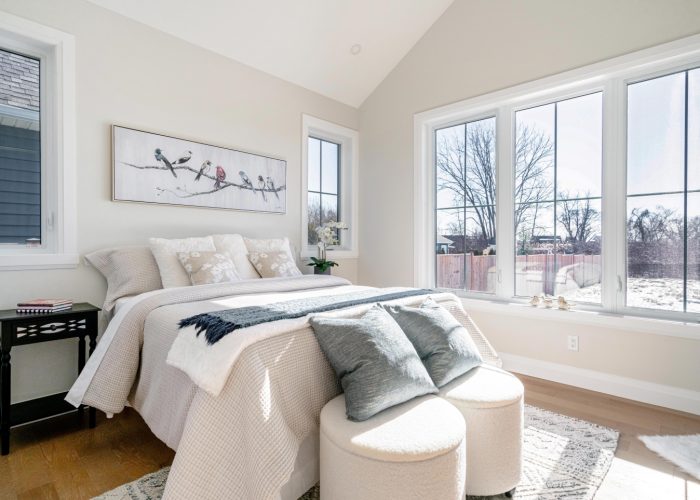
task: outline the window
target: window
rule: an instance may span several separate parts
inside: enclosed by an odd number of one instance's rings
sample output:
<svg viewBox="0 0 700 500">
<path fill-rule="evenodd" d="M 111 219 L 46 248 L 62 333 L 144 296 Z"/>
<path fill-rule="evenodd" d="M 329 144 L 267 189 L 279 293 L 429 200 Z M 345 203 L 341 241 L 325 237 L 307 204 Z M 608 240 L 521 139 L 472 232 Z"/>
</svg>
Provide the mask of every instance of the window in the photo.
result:
<svg viewBox="0 0 700 500">
<path fill-rule="evenodd" d="M 40 63 L 38 59 L 0 49 L 0 245 L 17 245 L 40 246 L 42 241 L 41 192 L 41 148 L 40 125 Z"/>
<path fill-rule="evenodd" d="M 695 69 L 628 84 L 627 152 L 627 306 L 675 311 L 700 312 L 700 70 Z"/>
<path fill-rule="evenodd" d="M 438 287 L 491 293 L 495 290 L 496 199 L 495 132 L 495 117 L 491 117 L 441 129 L 435 131 L 436 197 L 436 282 Z"/>
<path fill-rule="evenodd" d="M 359 141 L 358 133 L 354 130 L 303 114 L 302 125 L 302 199 L 307 203 L 302 211 L 302 257 L 317 256 L 317 236 L 314 228 L 332 221 L 347 223 L 348 230 L 339 231 L 340 244 L 332 249 L 334 258 L 357 258 L 358 217 L 357 212 L 357 169 Z"/>
<path fill-rule="evenodd" d="M 339 186 L 341 162 L 341 145 L 336 143 L 313 137 L 308 137 L 308 188 L 307 192 L 308 234 L 308 245 L 315 245 L 319 242 L 315 229 L 329 222 L 340 222 L 340 193 Z"/>
<path fill-rule="evenodd" d="M 525 304 L 533 295 L 563 296 L 581 309 L 693 322 L 700 322 L 700 36 L 693 37 L 418 114 L 414 121 L 415 166 L 414 231 L 415 286 L 451 289 L 466 297 L 484 298 L 486 291 L 492 299 Z"/>
<path fill-rule="evenodd" d="M 522 110 L 515 112 L 515 143 L 514 150 L 515 174 L 514 186 L 515 252 L 515 296 L 530 296 L 544 294 L 564 297 L 577 302 L 600 303 L 602 270 L 601 253 L 602 145 L 602 93 L 600 92 Z"/>
<path fill-rule="evenodd" d="M 60 267 L 71 267 L 77 264 L 76 248 L 74 96 L 74 41 L 71 35 L 4 13 L 0 18 L 0 269 L 14 269 Z"/>
</svg>

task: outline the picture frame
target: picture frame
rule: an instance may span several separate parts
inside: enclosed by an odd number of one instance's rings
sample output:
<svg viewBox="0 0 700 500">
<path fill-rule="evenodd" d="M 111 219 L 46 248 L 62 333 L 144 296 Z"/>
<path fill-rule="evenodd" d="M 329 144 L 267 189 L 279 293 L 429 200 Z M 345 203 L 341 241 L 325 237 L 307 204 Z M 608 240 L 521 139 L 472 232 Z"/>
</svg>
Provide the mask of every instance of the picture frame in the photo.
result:
<svg viewBox="0 0 700 500">
<path fill-rule="evenodd" d="M 282 159 L 194 141 L 112 124 L 112 201 L 144 203 L 282 214 L 286 213 L 286 161 Z"/>
</svg>

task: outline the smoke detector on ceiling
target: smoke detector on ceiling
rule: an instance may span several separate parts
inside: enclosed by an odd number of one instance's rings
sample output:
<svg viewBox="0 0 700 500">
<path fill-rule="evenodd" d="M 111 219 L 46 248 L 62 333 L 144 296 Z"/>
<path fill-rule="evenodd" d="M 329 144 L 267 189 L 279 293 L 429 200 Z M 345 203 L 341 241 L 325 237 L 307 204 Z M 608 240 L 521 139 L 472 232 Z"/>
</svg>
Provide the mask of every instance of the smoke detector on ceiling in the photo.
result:
<svg viewBox="0 0 700 500">
<path fill-rule="evenodd" d="M 361 52 L 362 48 L 363 47 L 359 44 L 353 44 L 350 49 L 350 53 L 353 55 L 357 55 Z"/>
</svg>

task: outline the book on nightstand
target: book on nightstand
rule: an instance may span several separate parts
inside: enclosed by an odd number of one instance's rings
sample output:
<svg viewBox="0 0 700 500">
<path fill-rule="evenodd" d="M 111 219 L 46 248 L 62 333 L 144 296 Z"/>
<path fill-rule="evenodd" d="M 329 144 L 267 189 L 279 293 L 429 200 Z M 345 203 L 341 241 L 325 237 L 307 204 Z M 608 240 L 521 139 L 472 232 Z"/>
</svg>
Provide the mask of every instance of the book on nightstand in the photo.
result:
<svg viewBox="0 0 700 500">
<path fill-rule="evenodd" d="M 17 313 L 48 313 L 64 311 L 71 309 L 73 304 L 72 300 L 66 299 L 36 299 L 17 303 Z"/>
</svg>

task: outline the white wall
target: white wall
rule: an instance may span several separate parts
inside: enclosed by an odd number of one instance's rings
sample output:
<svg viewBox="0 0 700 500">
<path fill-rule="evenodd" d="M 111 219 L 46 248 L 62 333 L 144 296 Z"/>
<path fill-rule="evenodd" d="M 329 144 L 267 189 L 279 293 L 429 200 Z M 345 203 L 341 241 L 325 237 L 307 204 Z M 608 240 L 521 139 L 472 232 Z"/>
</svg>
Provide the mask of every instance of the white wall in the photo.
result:
<svg viewBox="0 0 700 500">
<path fill-rule="evenodd" d="M 234 231 L 253 236 L 287 235 L 299 249 L 301 199 L 300 195 L 301 115 L 305 113 L 352 128 L 358 129 L 357 110 L 184 42 L 81 0 L 0 0 L 0 9 L 73 34 L 76 40 L 78 244 L 81 255 L 102 247 L 122 244 L 145 243 L 149 236 L 178 237 Z M 119 203 L 111 202 L 111 152 L 110 125 L 114 123 L 243 150 L 270 154 L 287 160 L 288 211 L 286 215 L 256 214 L 232 211 Z M 77 362 L 76 341 L 61 341 L 13 349 L 13 402 L 66 390 L 74 379 Z M 0 308 L 12 308 L 18 300 L 41 296 L 68 297 L 101 305 L 105 289 L 104 281 L 96 271 L 81 264 L 77 269 L 46 271 L 0 271 Z M 357 269 L 355 261 L 344 261 L 333 273 L 355 279 Z"/>
<path fill-rule="evenodd" d="M 583 2 L 548 0 L 501 0 L 457 0 L 452 5 L 363 104 L 360 109 L 360 127 L 362 138 L 360 177 L 361 258 L 359 262 L 359 282 L 378 285 L 413 285 L 413 117 L 416 113 L 700 32 L 700 3 L 694 0 L 592 0 Z M 627 331 L 505 316 L 492 312 L 476 311 L 475 316 L 499 351 L 540 360 L 700 391 L 700 341 L 638 333 L 632 327 Z M 566 334 L 580 334 L 582 348 L 577 354 L 566 351 Z"/>
</svg>

